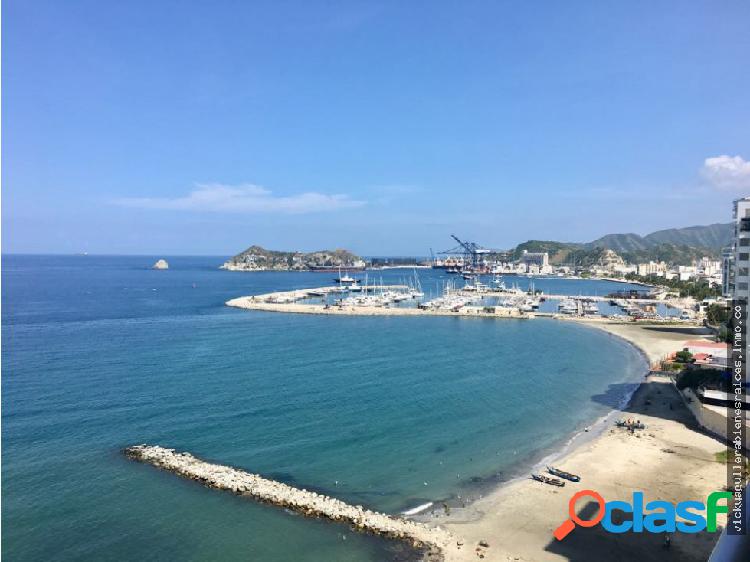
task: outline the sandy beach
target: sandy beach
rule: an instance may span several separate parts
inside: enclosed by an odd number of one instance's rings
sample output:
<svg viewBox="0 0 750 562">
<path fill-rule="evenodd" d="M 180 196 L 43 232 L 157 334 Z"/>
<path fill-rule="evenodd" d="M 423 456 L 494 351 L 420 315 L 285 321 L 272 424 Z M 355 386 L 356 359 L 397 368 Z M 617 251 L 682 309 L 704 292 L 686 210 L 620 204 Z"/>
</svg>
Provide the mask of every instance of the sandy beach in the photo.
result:
<svg viewBox="0 0 750 562">
<path fill-rule="evenodd" d="M 637 418 L 647 425 L 646 429 L 632 434 L 623 429 L 610 426 L 599 436 L 581 445 L 554 462 L 555 466 L 580 475 L 583 481 L 558 488 L 528 479 L 508 483 L 465 508 L 431 519 L 466 540 L 462 549 L 446 552 L 446 560 L 477 560 L 481 553 L 485 560 L 559 561 L 618 560 L 687 560 L 706 561 L 720 533 L 673 534 L 671 548 L 663 548 L 664 536 L 660 534 L 610 534 L 598 526 L 588 529 L 578 527 L 563 541 L 557 541 L 552 533 L 567 517 L 568 501 L 575 492 L 586 489 L 596 490 L 607 500 L 629 500 L 633 491 L 643 491 L 647 501 L 658 499 L 674 502 L 705 499 L 710 492 L 721 489 L 725 482 L 725 466 L 715 460 L 714 455 L 725 448 L 723 443 L 701 431 L 672 384 L 666 378 L 650 376 L 644 380 L 619 418 Z M 678 327 L 619 324 L 593 321 L 588 323 L 634 343 L 653 363 L 679 347 L 682 342 L 699 337 L 695 332 Z M 586 520 L 596 513 L 596 504 L 583 499 L 577 507 L 580 516 Z M 489 542 L 489 547 L 476 551 L 479 541 Z"/>
<path fill-rule="evenodd" d="M 528 479 L 510 481 L 466 507 L 451 508 L 450 514 L 421 514 L 416 518 L 445 528 L 457 537 L 457 544 L 442 549 L 446 561 L 488 560 L 493 561 L 521 560 L 526 561 L 653 560 L 706 561 L 722 529 L 714 533 L 672 534 L 670 548 L 664 548 L 664 534 L 638 533 L 610 534 L 598 526 L 591 528 L 578 527 L 563 541 L 556 541 L 552 533 L 567 517 L 569 500 L 578 490 L 593 489 L 607 500 L 630 500 L 634 491 L 643 491 L 646 502 L 659 499 L 675 503 L 687 500 L 703 501 L 710 492 L 723 489 L 726 479 L 725 465 L 717 461 L 715 455 L 725 450 L 724 443 L 702 430 L 669 378 L 644 374 L 644 379 L 625 408 L 608 419 L 598 435 L 576 440 L 568 450 L 555 457 L 554 466 L 581 476 L 580 483 L 569 482 L 562 489 Z M 652 367 L 672 352 L 681 349 L 686 341 L 708 337 L 700 327 L 662 323 L 650 325 L 596 318 L 556 317 L 562 322 L 578 322 L 607 332 L 630 343 L 640 350 Z M 352 307 L 324 307 L 297 303 L 270 303 L 249 297 L 230 300 L 227 305 L 246 309 L 314 314 L 377 315 L 465 315 L 469 312 L 427 311 L 413 309 Z M 637 419 L 646 424 L 646 429 L 634 433 L 614 426 L 614 420 L 627 418 Z M 583 498 L 576 510 L 583 519 L 590 519 L 597 511 L 596 504 Z M 607 391 L 615 395 L 625 394 L 622 386 L 614 382 Z M 482 314 L 480 308 L 471 314 Z"/>
</svg>

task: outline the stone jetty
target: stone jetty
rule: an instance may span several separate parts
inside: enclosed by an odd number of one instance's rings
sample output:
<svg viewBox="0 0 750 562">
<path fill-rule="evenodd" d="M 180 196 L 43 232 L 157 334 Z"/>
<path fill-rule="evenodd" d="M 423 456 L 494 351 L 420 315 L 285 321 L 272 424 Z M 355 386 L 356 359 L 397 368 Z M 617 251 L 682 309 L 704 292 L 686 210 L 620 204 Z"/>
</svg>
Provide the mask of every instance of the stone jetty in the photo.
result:
<svg viewBox="0 0 750 562">
<path fill-rule="evenodd" d="M 337 287 L 320 287 L 277 292 L 235 298 L 225 302 L 226 306 L 251 310 L 272 312 L 308 314 L 345 315 L 372 316 L 480 316 L 485 317 L 527 319 L 535 317 L 535 313 L 525 313 L 515 308 L 472 306 L 462 306 L 460 310 L 438 309 L 429 310 L 413 307 L 341 305 L 337 304 L 326 306 L 319 304 L 306 304 L 302 301 L 313 294 L 319 295 L 332 293 L 336 291 Z M 369 286 L 367 291 L 407 289 L 402 285 L 391 285 L 387 286 Z"/>
<path fill-rule="evenodd" d="M 191 454 L 157 446 L 138 445 L 125 448 L 124 453 L 130 458 L 172 472 L 180 476 L 197 481 L 208 487 L 225 490 L 263 502 L 292 510 L 309 517 L 317 517 L 350 524 L 356 530 L 408 542 L 415 548 L 423 549 L 429 559 L 444 559 L 446 554 L 457 552 L 459 540 L 443 528 L 369 510 L 359 505 L 351 505 L 337 499 L 305 489 L 301 489 L 232 467 L 214 464 L 201 460 Z"/>
<path fill-rule="evenodd" d="M 251 297 L 239 297 L 225 302 L 226 306 L 258 311 L 303 314 L 333 315 L 374 316 L 466 316 L 482 317 L 526 319 L 534 318 L 536 313 L 523 313 L 516 309 L 506 309 L 499 307 L 489 307 L 493 309 L 490 313 L 485 307 L 475 306 L 464 306 L 459 311 L 447 310 L 426 310 L 417 308 L 370 306 L 344 306 L 332 305 L 327 307 L 315 304 L 289 303 L 277 303 L 264 300 L 265 295 Z"/>
</svg>

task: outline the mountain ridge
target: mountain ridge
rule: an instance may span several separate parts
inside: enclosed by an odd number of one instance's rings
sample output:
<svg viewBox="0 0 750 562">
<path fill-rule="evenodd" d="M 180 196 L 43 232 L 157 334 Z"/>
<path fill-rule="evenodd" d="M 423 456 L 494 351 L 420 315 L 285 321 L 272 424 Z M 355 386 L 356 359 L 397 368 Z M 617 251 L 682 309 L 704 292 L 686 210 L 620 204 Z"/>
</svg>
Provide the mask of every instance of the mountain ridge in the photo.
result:
<svg viewBox="0 0 750 562">
<path fill-rule="evenodd" d="M 614 234 L 608 234 L 584 245 L 591 247 L 605 247 L 620 252 L 645 250 L 665 243 L 680 246 L 687 246 L 699 248 L 707 248 L 718 250 L 730 244 L 732 237 L 732 223 L 715 223 L 709 225 L 667 229 L 659 230 L 643 236 L 634 233 Z"/>
<path fill-rule="evenodd" d="M 510 251 L 516 260 L 524 251 L 533 252 L 548 252 L 551 263 L 557 265 L 565 263 L 587 263 L 595 259 L 602 249 L 612 250 L 632 264 L 647 261 L 663 261 L 677 265 L 688 265 L 693 261 L 704 256 L 719 258 L 722 247 L 730 246 L 733 234 L 733 223 L 715 223 L 709 225 L 667 229 L 656 231 L 643 236 L 633 233 L 608 234 L 588 243 L 529 240 L 518 245 Z"/>
</svg>

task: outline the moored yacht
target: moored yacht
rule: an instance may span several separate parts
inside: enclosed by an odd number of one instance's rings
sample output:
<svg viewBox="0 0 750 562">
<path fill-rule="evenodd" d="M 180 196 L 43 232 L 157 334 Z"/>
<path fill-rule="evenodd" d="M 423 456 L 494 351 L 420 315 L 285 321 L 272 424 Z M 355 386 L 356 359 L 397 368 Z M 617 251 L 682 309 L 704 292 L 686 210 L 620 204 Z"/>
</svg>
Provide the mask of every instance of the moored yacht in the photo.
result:
<svg viewBox="0 0 750 562">
<path fill-rule="evenodd" d="M 578 314 L 578 306 L 576 302 L 572 299 L 563 299 L 558 305 L 558 311 L 563 314 Z"/>
<path fill-rule="evenodd" d="M 352 277 L 347 274 L 343 275 L 345 276 L 340 276 L 334 279 L 334 281 L 340 284 L 345 285 L 349 285 L 356 282 L 356 280 Z"/>
<path fill-rule="evenodd" d="M 341 274 L 341 268 L 339 268 L 339 276 L 336 278 L 334 278 L 334 281 L 342 285 L 350 285 L 356 282 L 354 278 L 348 275 L 348 272 L 345 272 L 343 276 Z"/>
<path fill-rule="evenodd" d="M 583 314 L 594 315 L 599 314 L 599 309 L 597 305 L 594 301 L 588 300 L 583 303 Z"/>
</svg>

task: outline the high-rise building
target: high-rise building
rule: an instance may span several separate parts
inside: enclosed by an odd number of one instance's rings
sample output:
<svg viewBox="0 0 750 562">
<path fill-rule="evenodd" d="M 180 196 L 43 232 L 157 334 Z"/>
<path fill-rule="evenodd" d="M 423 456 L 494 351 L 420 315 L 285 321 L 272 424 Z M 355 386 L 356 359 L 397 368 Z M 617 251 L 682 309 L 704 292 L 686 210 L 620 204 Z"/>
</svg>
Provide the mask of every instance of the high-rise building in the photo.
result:
<svg viewBox="0 0 750 562">
<path fill-rule="evenodd" d="M 722 296 L 726 298 L 731 298 L 733 295 L 733 275 L 734 251 L 731 247 L 722 249 L 722 263 L 721 267 L 722 279 Z"/>
<path fill-rule="evenodd" d="M 731 283 L 733 284 L 733 298 L 736 300 L 743 299 L 750 302 L 750 197 L 745 197 L 734 201 L 734 209 L 733 215 L 735 223 L 733 251 L 734 265 Z"/>
<path fill-rule="evenodd" d="M 534 265 L 538 266 L 540 268 L 546 268 L 549 264 L 549 254 L 546 252 L 540 252 L 536 253 L 525 250 L 520 258 L 520 262 L 526 264 L 527 266 Z"/>
</svg>

